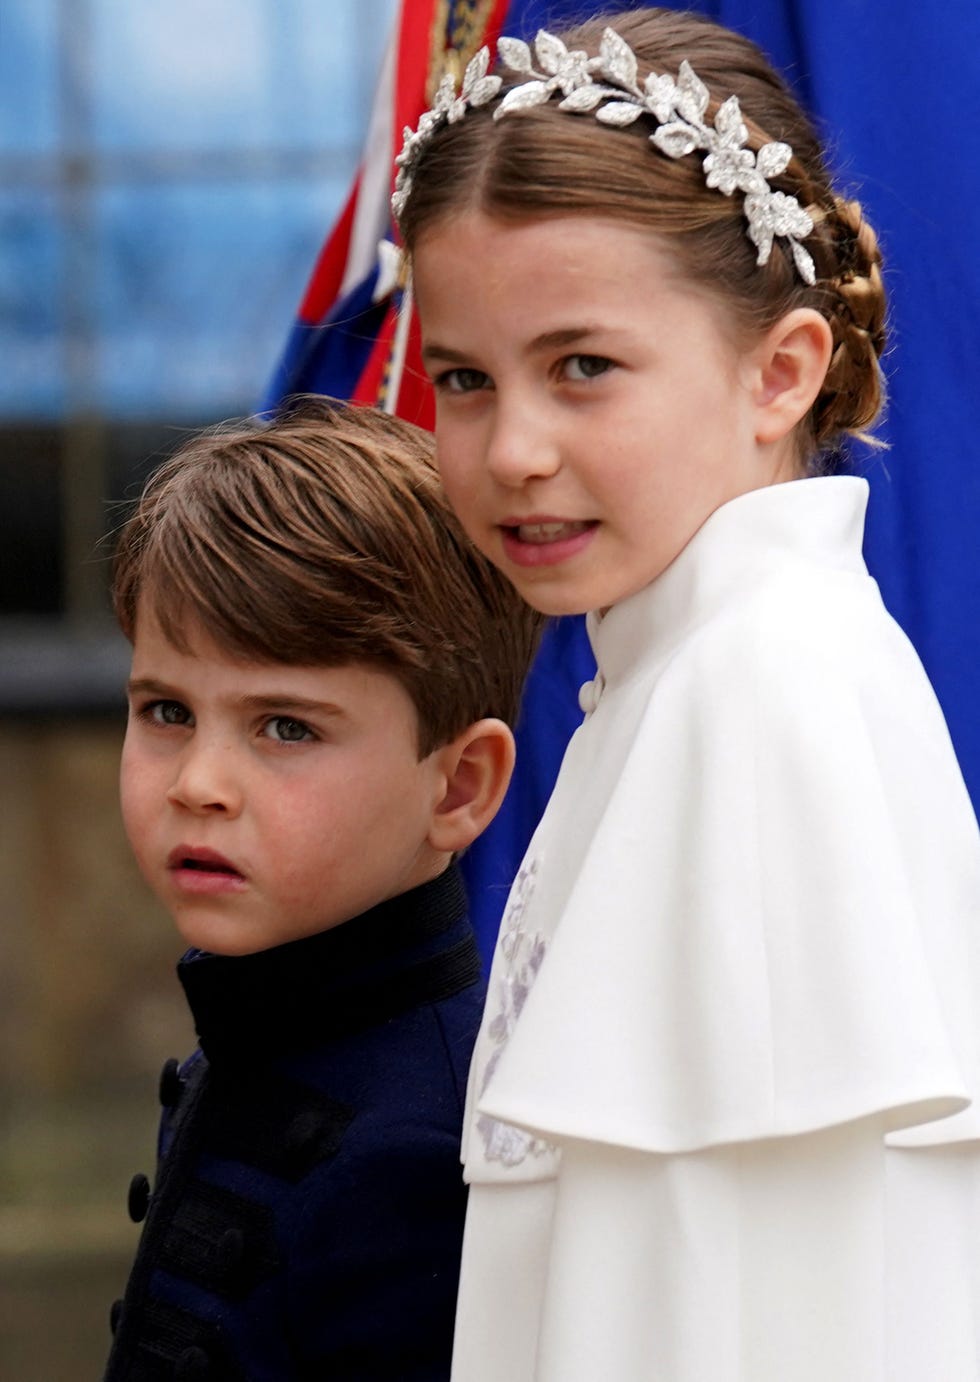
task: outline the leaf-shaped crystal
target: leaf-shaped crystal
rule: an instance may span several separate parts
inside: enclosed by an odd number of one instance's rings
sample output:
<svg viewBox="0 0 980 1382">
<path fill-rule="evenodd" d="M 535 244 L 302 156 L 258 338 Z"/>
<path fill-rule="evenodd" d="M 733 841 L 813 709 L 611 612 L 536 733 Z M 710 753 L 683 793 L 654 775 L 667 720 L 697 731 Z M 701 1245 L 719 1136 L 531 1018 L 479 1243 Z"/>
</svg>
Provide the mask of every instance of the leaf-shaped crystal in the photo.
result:
<svg viewBox="0 0 980 1382">
<path fill-rule="evenodd" d="M 772 194 L 768 191 L 746 195 L 743 208 L 748 224 L 748 234 L 750 239 L 758 248 L 757 264 L 761 266 L 766 264 L 770 257 L 774 234 L 772 210 Z"/>
<path fill-rule="evenodd" d="M 496 75 L 490 75 L 482 78 L 475 85 L 468 98 L 470 105 L 478 107 L 485 105 L 497 95 L 501 85 L 501 78 Z"/>
<path fill-rule="evenodd" d="M 739 148 L 743 147 L 749 134 L 742 118 L 740 107 L 737 97 L 731 96 L 719 107 L 713 123 L 722 144 Z"/>
<path fill-rule="evenodd" d="M 553 88 L 550 82 L 533 80 L 511 89 L 505 95 L 494 113 L 495 121 L 510 112 L 525 110 L 547 102 Z"/>
<path fill-rule="evenodd" d="M 726 195 L 732 195 L 737 187 L 742 187 L 744 174 L 754 173 L 754 155 L 748 150 L 715 146 L 715 150 L 707 155 L 703 163 L 706 176 L 706 185 L 710 188 L 716 188 Z"/>
<path fill-rule="evenodd" d="M 562 40 L 544 30 L 539 30 L 535 40 L 535 51 L 542 70 L 549 75 L 554 76 L 558 74 L 563 64 L 568 60 L 569 54 L 565 44 Z"/>
<path fill-rule="evenodd" d="M 519 39 L 507 37 L 501 37 L 498 41 L 498 52 L 500 59 L 509 70 L 516 72 L 530 73 L 532 69 L 531 51 L 527 43 Z"/>
<path fill-rule="evenodd" d="M 651 141 L 666 155 L 673 158 L 681 158 L 694 151 L 698 146 L 697 132 L 684 122 L 676 121 L 658 127 L 651 137 Z"/>
<path fill-rule="evenodd" d="M 588 112 L 594 110 L 597 105 L 610 94 L 610 88 L 594 83 L 578 88 L 559 103 L 559 109 L 574 113 Z"/>
<path fill-rule="evenodd" d="M 683 118 L 693 124 L 701 124 L 709 101 L 709 90 L 696 75 L 686 59 L 680 65 L 676 88 L 675 108 Z"/>
<path fill-rule="evenodd" d="M 643 107 L 637 104 L 621 101 L 615 101 L 608 104 L 596 111 L 596 119 L 600 122 L 611 126 L 624 127 L 634 122 L 643 112 Z"/>
<path fill-rule="evenodd" d="M 756 156 L 756 164 L 760 173 L 767 179 L 777 176 L 783 172 L 788 165 L 792 157 L 792 149 L 788 144 L 780 142 L 770 142 L 760 148 Z"/>
<path fill-rule="evenodd" d="M 452 93 L 453 89 L 450 83 L 447 89 L 448 93 L 445 104 L 442 109 L 434 107 L 422 115 L 415 133 L 415 142 L 419 144 L 424 143 L 435 129 L 439 127 L 443 120 L 447 108 L 452 105 L 453 99 Z"/>
<path fill-rule="evenodd" d="M 812 229 L 812 221 L 808 213 L 803 210 L 795 197 L 777 191 L 769 193 L 767 213 L 771 220 L 777 235 L 808 235 Z"/>
<path fill-rule="evenodd" d="M 790 238 L 790 243 L 794 261 L 802 279 L 812 287 L 816 281 L 816 274 L 814 262 L 809 252 L 795 239 Z"/>
<path fill-rule="evenodd" d="M 607 78 L 625 88 L 633 89 L 636 85 L 637 73 L 637 58 L 624 39 L 612 29 L 607 27 L 604 31 L 600 47 L 600 71 Z"/>
<path fill-rule="evenodd" d="M 462 87 L 462 94 L 467 97 L 482 78 L 486 76 L 489 68 L 490 54 L 488 47 L 482 46 L 468 63 L 464 72 Z"/>
<path fill-rule="evenodd" d="M 446 73 L 441 80 L 435 96 L 431 110 L 423 115 L 419 123 L 419 130 L 422 131 L 433 123 L 431 120 L 427 121 L 426 116 L 437 116 L 446 113 L 456 99 L 456 89 L 455 82 L 451 74 Z"/>
<path fill-rule="evenodd" d="M 772 228 L 760 223 L 753 225 L 750 221 L 748 234 L 750 239 L 756 244 L 758 251 L 756 262 L 758 266 L 765 266 L 770 259 L 774 236 Z"/>
<path fill-rule="evenodd" d="M 566 96 L 581 86 L 591 84 L 591 72 L 590 61 L 586 53 L 580 50 L 576 50 L 568 53 L 567 58 L 562 64 L 558 74 L 557 80 Z"/>
<path fill-rule="evenodd" d="M 769 185 L 754 166 L 749 165 L 737 171 L 736 184 L 739 190 L 746 194 L 767 194 L 770 190 Z M 753 156 L 749 154 L 750 161 Z"/>
<path fill-rule="evenodd" d="M 661 124 L 668 122 L 673 115 L 676 95 L 675 80 L 668 74 L 660 75 L 650 73 L 645 80 L 644 87 L 648 107 Z"/>
</svg>

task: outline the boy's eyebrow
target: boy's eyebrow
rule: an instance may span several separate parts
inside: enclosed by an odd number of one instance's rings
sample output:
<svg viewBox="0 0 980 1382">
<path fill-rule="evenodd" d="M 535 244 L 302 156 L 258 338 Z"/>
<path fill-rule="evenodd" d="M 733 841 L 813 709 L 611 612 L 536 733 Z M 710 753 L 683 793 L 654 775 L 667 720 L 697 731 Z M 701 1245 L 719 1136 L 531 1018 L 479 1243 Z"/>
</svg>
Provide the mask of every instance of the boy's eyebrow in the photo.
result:
<svg viewBox="0 0 980 1382">
<path fill-rule="evenodd" d="M 243 708 L 251 710 L 283 710 L 310 712 L 321 714 L 341 716 L 345 713 L 343 709 L 332 702 L 319 700 L 284 691 L 280 693 L 247 694 L 237 698 L 237 703 Z M 149 695 L 178 700 L 185 694 L 178 689 L 151 678 L 131 678 L 127 683 L 127 693 L 131 696 Z"/>
<path fill-rule="evenodd" d="M 129 678 L 126 684 L 126 691 L 129 696 L 147 694 L 176 699 L 180 695 L 175 689 L 163 683 L 151 678 Z"/>
<path fill-rule="evenodd" d="M 340 716 L 345 714 L 343 708 L 331 702 L 300 696 L 290 692 L 279 694 L 274 693 L 242 695 L 238 702 L 243 708 L 258 710 L 293 710 Z"/>
<path fill-rule="evenodd" d="M 604 332 L 606 328 L 597 323 L 584 324 L 560 328 L 542 333 L 533 339 L 527 347 L 527 354 L 572 345 L 582 340 Z M 465 364 L 469 357 L 463 352 L 435 341 L 429 341 L 422 345 L 422 356 L 425 361 L 436 360 L 451 364 Z"/>
</svg>

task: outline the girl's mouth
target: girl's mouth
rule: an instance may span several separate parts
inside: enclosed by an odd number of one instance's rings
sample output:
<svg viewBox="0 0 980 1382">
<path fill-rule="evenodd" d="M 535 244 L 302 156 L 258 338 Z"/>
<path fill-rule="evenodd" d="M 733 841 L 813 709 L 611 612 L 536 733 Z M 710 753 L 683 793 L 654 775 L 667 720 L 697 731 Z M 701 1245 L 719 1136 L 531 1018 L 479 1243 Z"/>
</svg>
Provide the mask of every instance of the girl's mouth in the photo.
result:
<svg viewBox="0 0 980 1382">
<path fill-rule="evenodd" d="M 519 541 L 535 544 L 546 544 L 574 536 L 592 526 L 588 521 L 557 521 L 527 523 L 514 526 L 509 531 L 515 534 Z"/>
<path fill-rule="evenodd" d="M 562 520 L 542 519 L 535 521 L 500 525 L 505 554 L 516 566 L 531 567 L 556 565 L 583 552 L 590 544 L 599 526 L 596 520 Z"/>
</svg>

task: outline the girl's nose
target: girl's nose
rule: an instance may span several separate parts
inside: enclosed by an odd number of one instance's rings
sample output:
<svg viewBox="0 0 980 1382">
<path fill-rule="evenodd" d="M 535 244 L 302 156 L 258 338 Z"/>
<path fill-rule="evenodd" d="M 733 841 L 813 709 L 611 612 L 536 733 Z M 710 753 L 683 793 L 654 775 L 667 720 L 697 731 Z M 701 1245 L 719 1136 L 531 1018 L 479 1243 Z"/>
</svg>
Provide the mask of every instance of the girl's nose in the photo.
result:
<svg viewBox="0 0 980 1382">
<path fill-rule="evenodd" d="M 548 478 L 557 472 L 561 465 L 560 446 L 556 432 L 547 425 L 547 420 L 531 406 L 501 405 L 496 410 L 488 441 L 485 459 L 488 472 L 501 485 L 518 488 L 536 479 Z"/>
<path fill-rule="evenodd" d="M 202 742 L 195 740 L 186 747 L 179 760 L 177 772 L 168 793 L 168 801 L 195 814 L 226 814 L 234 817 L 241 810 L 243 798 L 242 787 L 233 746 L 219 741 Z"/>
</svg>

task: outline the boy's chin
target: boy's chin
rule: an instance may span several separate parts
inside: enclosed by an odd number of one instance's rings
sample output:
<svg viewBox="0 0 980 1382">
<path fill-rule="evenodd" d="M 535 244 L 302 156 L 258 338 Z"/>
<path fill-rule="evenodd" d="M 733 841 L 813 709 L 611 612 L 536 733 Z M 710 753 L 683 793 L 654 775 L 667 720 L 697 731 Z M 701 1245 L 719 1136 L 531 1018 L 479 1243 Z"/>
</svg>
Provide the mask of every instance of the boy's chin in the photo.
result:
<svg viewBox="0 0 980 1382">
<path fill-rule="evenodd" d="M 349 916 L 321 919 L 306 925 L 297 922 L 294 926 L 243 922 L 185 912 L 172 914 L 175 926 L 186 947 L 230 958 L 257 954 L 307 939 L 347 924 L 353 918 Z"/>
</svg>

